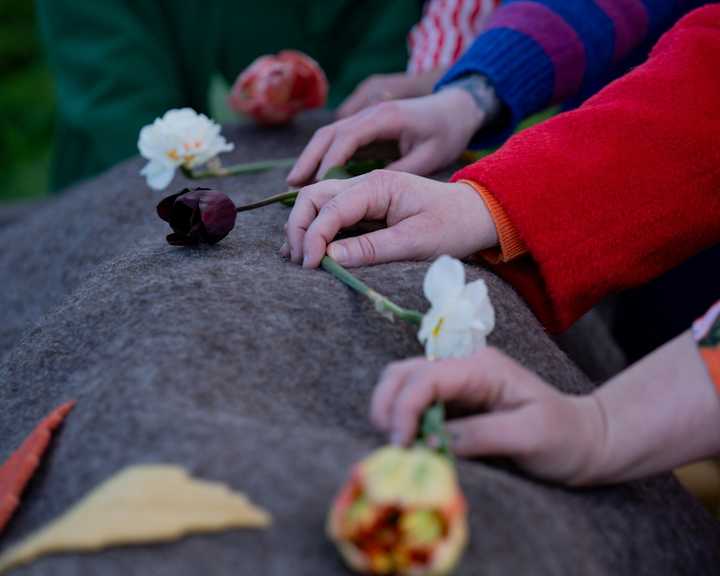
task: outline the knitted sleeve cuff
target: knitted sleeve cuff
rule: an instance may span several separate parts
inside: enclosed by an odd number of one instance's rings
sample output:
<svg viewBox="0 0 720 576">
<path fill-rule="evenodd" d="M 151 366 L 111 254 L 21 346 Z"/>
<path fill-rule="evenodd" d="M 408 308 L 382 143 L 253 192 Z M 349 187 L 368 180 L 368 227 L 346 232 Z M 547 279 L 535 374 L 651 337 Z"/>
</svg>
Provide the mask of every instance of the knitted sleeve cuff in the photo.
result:
<svg viewBox="0 0 720 576">
<path fill-rule="evenodd" d="M 509 262 L 527 253 L 528 249 L 526 245 L 504 209 L 491 192 L 485 187 L 474 181 L 462 179 L 458 181 L 472 187 L 482 198 L 496 227 L 499 244 L 499 248 L 484 250 L 480 253 L 483 258 L 494 264 L 501 262 Z"/>
<path fill-rule="evenodd" d="M 470 143 L 470 148 L 479 149 L 499 145 L 512 134 L 519 122 L 531 114 L 543 109 L 549 104 L 552 97 L 554 72 L 552 63 L 539 44 L 530 37 L 514 30 L 502 29 L 491 29 L 481 34 L 469 49 L 435 86 L 435 91 L 439 91 L 445 86 L 467 75 L 476 74 L 484 76 L 493 87 L 497 96 L 504 108 L 503 122 L 491 128 L 487 127 L 479 132 Z"/>
</svg>

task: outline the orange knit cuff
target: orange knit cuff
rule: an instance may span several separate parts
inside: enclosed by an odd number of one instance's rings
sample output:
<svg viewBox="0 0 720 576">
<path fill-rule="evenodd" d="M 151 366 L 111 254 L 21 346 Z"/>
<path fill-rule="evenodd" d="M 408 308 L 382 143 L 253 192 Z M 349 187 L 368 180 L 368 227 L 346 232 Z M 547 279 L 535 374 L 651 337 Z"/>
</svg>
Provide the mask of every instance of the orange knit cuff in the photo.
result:
<svg viewBox="0 0 720 576">
<path fill-rule="evenodd" d="M 500 262 L 509 262 L 527 253 L 528 249 L 517 230 L 504 209 L 492 193 L 488 189 L 476 182 L 462 179 L 458 181 L 472 187 L 482 198 L 496 227 L 499 245 L 499 249 L 495 248 L 481 251 L 480 255 L 491 263 L 496 264 Z"/>
</svg>

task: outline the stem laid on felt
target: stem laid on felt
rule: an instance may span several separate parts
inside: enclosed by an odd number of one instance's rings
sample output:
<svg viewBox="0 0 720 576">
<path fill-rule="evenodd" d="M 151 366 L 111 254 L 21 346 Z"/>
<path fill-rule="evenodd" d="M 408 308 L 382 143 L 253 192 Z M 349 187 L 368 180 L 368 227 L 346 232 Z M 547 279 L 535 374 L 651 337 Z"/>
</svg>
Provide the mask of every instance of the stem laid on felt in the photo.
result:
<svg viewBox="0 0 720 576">
<path fill-rule="evenodd" d="M 238 206 L 236 208 L 237 212 L 243 212 L 275 203 L 293 200 L 296 198 L 299 192 L 298 190 L 291 190 L 286 192 L 268 197 L 256 202 Z"/>
<path fill-rule="evenodd" d="M 375 306 L 379 313 L 387 314 L 412 324 L 419 325 L 423 316 L 419 311 L 403 308 L 394 303 L 386 297 L 372 289 L 329 256 L 325 256 L 320 263 L 321 267 L 333 275 L 348 286 L 368 298 Z"/>
<path fill-rule="evenodd" d="M 392 318 L 395 317 L 415 325 L 421 325 L 423 315 L 418 311 L 400 307 L 386 297 L 372 289 L 329 256 L 325 256 L 320 263 L 322 268 L 333 275 L 349 287 L 370 299 L 381 314 L 388 315 Z M 427 409 L 423 415 L 418 441 L 429 448 L 451 458 L 450 439 L 445 426 L 445 411 L 443 403 L 436 403 Z"/>
<path fill-rule="evenodd" d="M 297 158 L 286 158 L 280 159 L 237 164 L 228 166 L 208 166 L 206 170 L 201 171 L 197 171 L 183 167 L 182 170 L 186 177 L 192 179 L 199 179 L 228 176 L 261 172 L 277 168 L 284 168 L 293 166 Z"/>
</svg>

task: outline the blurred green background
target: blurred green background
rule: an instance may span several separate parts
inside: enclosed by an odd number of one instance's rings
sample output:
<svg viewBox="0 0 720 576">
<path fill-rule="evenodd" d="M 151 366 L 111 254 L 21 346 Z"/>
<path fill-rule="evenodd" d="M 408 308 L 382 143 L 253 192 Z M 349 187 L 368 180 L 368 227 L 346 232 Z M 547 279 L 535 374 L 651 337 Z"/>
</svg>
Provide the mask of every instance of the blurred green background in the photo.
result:
<svg viewBox="0 0 720 576">
<path fill-rule="evenodd" d="M 49 173 L 52 156 L 55 108 L 53 78 L 48 68 L 35 17 L 35 3 L 31 0 L 0 0 L 0 203 L 6 203 L 22 200 L 36 199 L 49 194 Z M 218 76 L 213 80 L 210 90 L 210 113 L 217 121 L 226 122 L 237 119 L 227 107 L 226 98 L 229 86 Z"/>
<path fill-rule="evenodd" d="M 0 0 L 0 203 L 40 197 L 48 193 L 49 170 L 52 148 L 54 105 L 53 81 L 47 66 L 36 26 L 33 0 Z"/>
</svg>

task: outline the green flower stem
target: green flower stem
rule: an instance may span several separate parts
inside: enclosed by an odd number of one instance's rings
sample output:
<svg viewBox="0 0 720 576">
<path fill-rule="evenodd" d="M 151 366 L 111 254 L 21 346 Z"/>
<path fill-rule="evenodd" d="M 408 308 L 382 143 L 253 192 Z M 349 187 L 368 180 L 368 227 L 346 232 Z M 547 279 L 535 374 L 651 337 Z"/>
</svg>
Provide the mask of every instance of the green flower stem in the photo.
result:
<svg viewBox="0 0 720 576">
<path fill-rule="evenodd" d="M 380 313 L 389 315 L 415 325 L 420 325 L 423 317 L 421 313 L 417 311 L 400 307 L 387 298 L 372 289 L 329 256 L 325 256 L 321 262 L 321 267 L 351 288 L 368 298 Z M 445 425 L 445 411 L 443 403 L 435 403 L 424 412 L 422 417 L 418 443 L 451 459 L 450 438 Z"/>
<path fill-rule="evenodd" d="M 256 202 L 238 206 L 236 208 L 237 212 L 243 212 L 275 203 L 282 202 L 294 201 L 300 191 L 296 190 L 289 190 L 289 191 L 264 198 L 264 199 Z"/>
<path fill-rule="evenodd" d="M 450 437 L 445 425 L 445 409 L 443 403 L 435 403 L 423 412 L 418 440 L 419 443 L 448 457 L 452 456 L 450 445 Z"/>
<path fill-rule="evenodd" d="M 192 179 L 203 179 L 207 178 L 228 176 L 261 172 L 277 168 L 284 168 L 293 166 L 297 158 L 286 158 L 282 159 L 237 164 L 229 166 L 209 167 L 199 172 L 182 166 L 182 171 L 187 178 Z"/>
<path fill-rule="evenodd" d="M 391 316 L 415 325 L 420 325 L 423 315 L 418 311 L 400 307 L 386 297 L 372 289 L 329 256 L 325 256 L 320 263 L 321 267 L 333 275 L 348 286 L 368 298 L 375 306 L 376 310 L 382 314 Z"/>
</svg>

